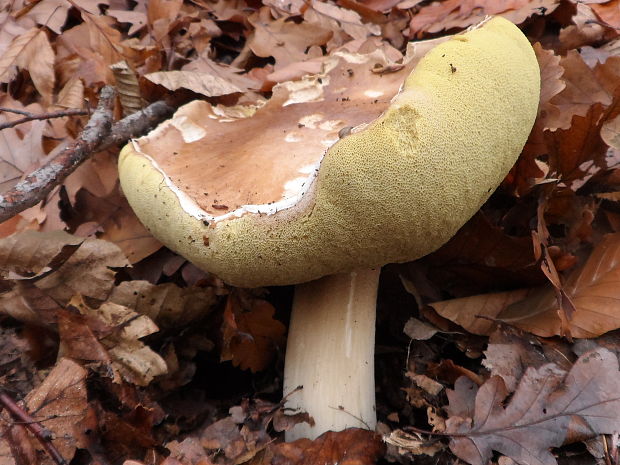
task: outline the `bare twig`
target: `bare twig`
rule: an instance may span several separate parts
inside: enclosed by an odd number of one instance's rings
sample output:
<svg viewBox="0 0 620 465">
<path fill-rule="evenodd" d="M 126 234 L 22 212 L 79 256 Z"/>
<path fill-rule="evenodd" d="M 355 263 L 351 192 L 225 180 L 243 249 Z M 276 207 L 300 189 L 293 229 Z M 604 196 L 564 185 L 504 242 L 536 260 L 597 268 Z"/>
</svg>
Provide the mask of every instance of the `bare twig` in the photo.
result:
<svg viewBox="0 0 620 465">
<path fill-rule="evenodd" d="M 175 108 L 162 101 L 157 101 L 140 111 L 126 117 L 110 126 L 111 116 L 105 121 L 96 118 L 104 100 L 104 87 L 100 100 L 100 104 L 78 140 L 66 148 L 56 157 L 47 164 L 32 173 L 8 192 L 0 195 L 0 223 L 41 201 L 55 186 L 59 184 L 84 161 L 93 154 L 116 144 L 124 143 L 129 139 L 141 135 L 172 114 Z M 113 94 L 110 98 L 110 106 L 113 99 Z"/>
<path fill-rule="evenodd" d="M 115 144 L 123 143 L 130 139 L 144 134 L 173 113 L 174 108 L 163 101 L 157 101 L 138 112 L 132 114 L 115 123 L 107 137 L 101 143 L 96 150 L 103 150 Z"/>
<path fill-rule="evenodd" d="M 4 392 L 0 391 L 0 406 L 6 410 L 16 422 L 18 422 L 27 428 L 43 446 L 53 460 L 59 465 L 67 465 L 66 461 L 52 443 L 53 436 L 50 430 L 44 427 L 37 421 L 33 418 L 9 396 Z"/>
<path fill-rule="evenodd" d="M 11 128 L 24 123 L 34 120 L 44 120 L 69 116 L 75 116 L 88 115 L 90 111 L 81 109 L 70 109 L 52 112 L 37 114 L 32 113 L 20 110 L 17 110 L 0 107 L 0 111 L 15 113 L 25 115 L 25 117 L 11 122 L 7 122 L 0 124 L 0 130 Z"/>
<path fill-rule="evenodd" d="M 26 116 L 31 116 L 33 113 L 26 111 L 27 110 L 16 109 L 5 107 L 0 107 L 0 111 L 23 115 Z"/>
<path fill-rule="evenodd" d="M 112 109 L 114 101 L 115 91 L 113 87 L 107 86 L 102 89 L 98 106 L 88 123 L 76 141 L 67 147 L 49 163 L 33 172 L 9 191 L 0 196 L 0 222 L 7 220 L 16 214 L 40 202 L 54 187 L 60 183 L 99 146 L 102 140 L 109 135 L 112 122 Z"/>
</svg>

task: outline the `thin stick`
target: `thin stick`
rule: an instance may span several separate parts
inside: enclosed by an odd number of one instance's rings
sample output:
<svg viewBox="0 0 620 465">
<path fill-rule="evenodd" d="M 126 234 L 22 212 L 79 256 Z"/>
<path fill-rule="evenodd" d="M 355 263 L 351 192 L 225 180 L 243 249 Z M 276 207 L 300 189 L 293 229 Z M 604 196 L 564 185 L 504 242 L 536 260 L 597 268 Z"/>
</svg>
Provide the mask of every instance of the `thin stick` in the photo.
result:
<svg viewBox="0 0 620 465">
<path fill-rule="evenodd" d="M 68 146 L 47 164 L 34 171 L 10 190 L 0 196 L 0 222 L 7 220 L 16 214 L 39 203 L 55 186 L 59 184 L 84 161 L 110 132 L 115 92 L 113 87 L 107 86 L 102 89 L 98 106 L 88 123 L 76 141 Z"/>
<path fill-rule="evenodd" d="M 157 101 L 140 111 L 126 117 L 112 125 L 111 130 L 105 130 L 109 123 L 98 118 L 96 124 L 91 124 L 99 112 L 98 108 L 79 138 L 50 162 L 32 173 L 7 193 L 0 195 L 0 223 L 9 219 L 13 216 L 43 200 L 50 191 L 57 185 L 61 184 L 67 176 L 73 172 L 79 165 L 93 154 L 116 144 L 123 143 L 131 138 L 140 136 L 173 113 L 174 108 L 163 101 Z M 101 132 L 93 137 L 91 129 L 100 129 Z M 102 89 L 102 94 L 100 98 L 100 107 L 104 98 Z"/>
<path fill-rule="evenodd" d="M 27 428 L 35 437 L 45 449 L 53 460 L 59 465 L 67 465 L 66 461 L 52 443 L 53 436 L 51 431 L 44 427 L 17 404 L 5 392 L 0 392 L 0 405 L 5 408 L 14 420 Z"/>
<path fill-rule="evenodd" d="M 0 107 L 0 111 L 4 112 L 8 112 L 22 115 L 26 116 L 30 116 L 33 114 L 32 113 L 25 110 L 16 109 L 5 107 Z"/>
<path fill-rule="evenodd" d="M 130 139 L 143 135 L 162 121 L 172 115 L 174 108 L 163 101 L 156 101 L 142 110 L 132 114 L 115 123 L 110 132 L 96 149 L 96 151 L 101 151 L 113 145 L 124 143 Z"/>
<path fill-rule="evenodd" d="M 24 123 L 35 120 L 45 120 L 69 116 L 80 116 L 89 114 L 89 110 L 77 109 L 70 109 L 59 111 L 46 113 L 36 114 L 20 110 L 16 110 L 2 107 L 0 107 L 0 112 L 7 112 L 25 115 L 25 117 L 11 122 L 7 122 L 0 124 L 0 130 L 11 128 Z"/>
</svg>

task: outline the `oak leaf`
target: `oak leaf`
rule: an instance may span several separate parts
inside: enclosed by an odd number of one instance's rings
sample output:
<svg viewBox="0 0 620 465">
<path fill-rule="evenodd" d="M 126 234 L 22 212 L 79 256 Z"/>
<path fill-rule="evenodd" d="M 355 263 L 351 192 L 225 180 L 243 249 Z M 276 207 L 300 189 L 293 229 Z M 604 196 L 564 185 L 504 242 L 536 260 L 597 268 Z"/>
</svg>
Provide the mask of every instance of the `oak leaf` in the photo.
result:
<svg viewBox="0 0 620 465">
<path fill-rule="evenodd" d="M 567 84 L 561 79 L 564 73 L 564 69 L 560 64 L 561 57 L 555 54 L 553 50 L 549 50 L 543 49 L 539 42 L 533 46 L 541 71 L 541 86 L 539 110 L 538 118 L 536 123 L 541 125 L 541 129 L 549 129 L 554 130 L 560 127 L 556 121 L 560 118 L 561 110 L 550 102 L 553 97 L 563 91 Z"/>
<path fill-rule="evenodd" d="M 557 465 L 556 460 L 549 449 L 560 446 L 573 437 L 581 439 L 601 434 L 610 434 L 620 429 L 620 398 L 617 392 L 620 376 L 617 357 L 606 349 L 599 349 L 585 354 L 579 358 L 568 373 L 554 364 L 548 364 L 538 368 L 528 368 L 511 399 L 503 406 L 508 391 L 500 376 L 492 377 L 479 388 L 463 377 L 456 383 L 454 391 L 448 391 L 450 406 L 446 432 L 451 436 L 450 448 L 460 458 L 472 465 L 484 465 L 490 462 L 492 451 L 497 451 L 524 465 Z"/>
<path fill-rule="evenodd" d="M 567 343 L 561 340 L 541 342 L 538 338 L 515 329 L 503 327 L 491 334 L 487 347 L 484 353 L 484 359 L 481 364 L 490 371 L 490 375 L 501 376 L 509 392 L 514 392 L 519 382 L 528 367 L 538 368 L 548 363 L 554 363 L 568 371 L 572 365 L 571 352 Z"/>
<path fill-rule="evenodd" d="M 569 129 L 572 120 L 575 115 L 585 117 L 592 106 L 597 103 L 607 106 L 611 104 L 613 98 L 597 77 L 594 71 L 585 62 L 577 51 L 571 49 L 566 56 L 561 58 L 559 64 L 564 70 L 562 78 L 565 83 L 565 88 L 548 102 L 560 110 L 559 117 L 555 119 L 554 123 L 550 128 Z"/>
<path fill-rule="evenodd" d="M 298 24 L 282 18 L 274 20 L 270 17 L 269 10 L 263 8 L 257 14 L 250 16 L 247 20 L 254 26 L 255 31 L 248 39 L 247 43 L 251 50 L 259 57 L 266 57 L 273 56 L 276 62 L 275 66 L 276 70 L 291 63 L 307 60 L 316 56 L 307 52 L 314 46 L 325 46 L 334 32 L 320 26 L 306 22 Z"/>
<path fill-rule="evenodd" d="M 275 310 L 273 306 L 266 301 L 252 298 L 248 303 L 246 299 L 239 299 L 236 295 L 232 295 L 228 298 L 224 314 L 223 335 L 223 346 L 221 356 L 222 360 L 231 360 L 234 365 L 244 369 L 249 369 L 254 372 L 262 370 L 267 367 L 273 356 L 276 347 L 283 344 L 285 329 L 284 325 L 273 317 Z M 241 307 L 248 306 L 248 310 Z"/>
</svg>

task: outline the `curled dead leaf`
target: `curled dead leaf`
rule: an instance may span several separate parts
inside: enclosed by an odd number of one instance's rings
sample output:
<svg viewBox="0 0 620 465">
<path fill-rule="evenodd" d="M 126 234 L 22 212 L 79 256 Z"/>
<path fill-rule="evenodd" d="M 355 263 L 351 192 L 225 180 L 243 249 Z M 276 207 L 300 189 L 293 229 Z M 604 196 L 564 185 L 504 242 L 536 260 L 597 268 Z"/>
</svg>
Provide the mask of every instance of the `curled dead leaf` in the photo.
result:
<svg viewBox="0 0 620 465">
<path fill-rule="evenodd" d="M 597 336 L 620 327 L 620 288 L 618 284 L 620 277 L 620 234 L 616 233 L 608 235 L 599 243 L 583 266 L 571 272 L 565 281 L 563 289 L 575 306 L 575 312 L 568 323 L 571 335 L 577 338 L 588 338 Z M 557 312 L 558 306 L 555 291 L 550 287 L 544 287 L 535 290 L 525 299 L 510 305 L 496 316 L 501 320 L 538 335 L 546 337 L 561 334 L 561 322 Z"/>
</svg>

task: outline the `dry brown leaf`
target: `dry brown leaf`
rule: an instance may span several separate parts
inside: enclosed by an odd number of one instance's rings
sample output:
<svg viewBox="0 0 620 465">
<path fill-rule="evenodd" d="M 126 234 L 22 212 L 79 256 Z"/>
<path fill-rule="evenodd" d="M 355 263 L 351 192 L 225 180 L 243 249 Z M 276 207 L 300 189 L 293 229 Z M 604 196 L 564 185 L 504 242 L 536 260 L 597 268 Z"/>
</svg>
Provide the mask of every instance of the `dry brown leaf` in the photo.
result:
<svg viewBox="0 0 620 465">
<path fill-rule="evenodd" d="M 254 54 L 260 57 L 275 57 L 275 70 L 295 62 L 305 61 L 316 56 L 322 55 L 322 53 L 314 54 L 308 53 L 312 46 L 325 46 L 332 35 L 332 31 L 323 27 L 305 22 L 297 24 L 284 18 L 273 20 L 270 16 L 269 9 L 263 8 L 258 13 L 248 17 L 248 21 L 255 27 L 254 33 L 248 39 L 248 45 Z"/>
<path fill-rule="evenodd" d="M 568 129 L 574 116 L 585 117 L 592 106 L 597 103 L 607 106 L 611 104 L 612 97 L 597 78 L 593 70 L 589 68 L 577 51 L 571 50 L 560 61 L 560 66 L 565 70 L 562 78 L 566 85 L 563 91 L 551 98 L 549 103 L 560 110 L 560 115 L 556 118 L 552 127 L 563 129 Z"/>
<path fill-rule="evenodd" d="M 0 13 L 0 23 L 2 26 L 0 29 L 0 56 L 2 56 L 11 43 L 16 37 L 20 36 L 28 31 L 31 24 L 24 21 L 19 21 L 8 11 L 5 10 Z"/>
<path fill-rule="evenodd" d="M 217 300 L 213 288 L 181 288 L 172 283 L 154 285 L 144 281 L 134 280 L 122 283 L 114 289 L 109 299 L 110 302 L 122 305 L 150 318 L 159 326 L 164 329 L 184 326 L 205 316 L 211 311 Z"/>
<path fill-rule="evenodd" d="M 59 350 L 59 356 L 90 362 L 102 362 L 107 364 L 111 364 L 111 358 L 103 344 L 99 341 L 96 333 L 108 332 L 112 329 L 96 320 L 90 320 L 77 312 L 67 310 L 63 308 L 57 312 L 57 317 L 58 333 L 60 339 Z M 93 329 L 88 325 L 93 325 Z"/>
<path fill-rule="evenodd" d="M 206 452 L 197 438 L 191 436 L 184 438 L 182 441 L 176 440 L 166 443 L 166 448 L 170 453 L 169 457 L 161 465 L 172 465 L 201 464 L 201 460 L 205 460 L 206 456 Z M 122 465 L 130 465 L 127 461 Z M 205 465 L 210 464 L 207 461 Z M 140 465 L 145 465 L 141 463 Z"/>
<path fill-rule="evenodd" d="M 610 0 L 610 1 L 598 3 L 594 3 L 590 5 L 593 10 L 597 15 L 608 27 L 615 28 L 616 30 L 620 29 L 620 2 L 617 0 Z"/>
<path fill-rule="evenodd" d="M 559 0 L 515 0 L 504 2 L 499 2 L 492 0 L 486 0 L 475 2 L 463 2 L 459 0 L 448 0 L 441 2 L 433 2 L 421 8 L 413 17 L 410 23 L 411 36 L 423 33 L 434 33 L 455 28 L 464 28 L 481 21 L 487 15 L 502 15 L 514 23 L 519 24 L 532 15 L 544 15 L 553 12 L 559 5 Z"/>
<path fill-rule="evenodd" d="M 600 135 L 604 142 L 609 146 L 616 150 L 620 150 L 620 114 L 614 118 L 605 122 L 601 128 Z"/>
<path fill-rule="evenodd" d="M 279 13 L 277 16 L 294 16 L 302 14 L 306 4 L 303 0 L 266 0 L 261 3 L 266 6 L 270 7 Z"/>
<path fill-rule="evenodd" d="M 77 78 L 71 78 L 59 92 L 55 106 L 62 108 L 74 108 L 81 109 L 84 105 L 84 86 L 82 81 Z"/>
<path fill-rule="evenodd" d="M 569 438 L 609 434 L 620 429 L 620 399 L 617 394 L 617 386 L 620 381 L 617 356 L 605 349 L 599 349 L 582 355 L 568 373 L 553 364 L 527 369 L 511 399 L 503 405 L 508 392 L 501 378 L 494 376 L 478 389 L 470 383 L 464 382 L 456 383 L 454 391 L 447 392 L 451 407 L 446 432 L 451 435 L 450 448 L 458 457 L 472 465 L 487 465 L 494 450 L 511 458 L 517 462 L 535 465 L 556 465 L 556 460 L 549 448 L 561 446 Z"/>
<path fill-rule="evenodd" d="M 380 26 L 373 24 L 363 24 L 360 15 L 354 11 L 347 9 L 325 2 L 321 2 L 313 0 L 311 6 L 317 13 L 327 19 L 331 26 L 328 28 L 337 31 L 342 30 L 353 39 L 358 40 L 364 40 L 371 36 L 379 36 L 381 32 Z M 304 16 L 306 20 L 312 22 L 306 13 Z M 325 26 L 325 22 L 321 25 Z"/>
<path fill-rule="evenodd" d="M 538 345 L 533 341 L 499 329 L 491 334 L 487 348 L 484 352 L 485 357 L 482 363 L 490 372 L 492 376 L 500 376 L 503 380 L 509 393 L 516 390 L 519 381 L 524 374 L 527 368 L 539 368 L 543 365 L 551 361 L 546 358 L 544 353 Z"/>
<path fill-rule="evenodd" d="M 154 38 L 158 42 L 164 41 L 167 42 L 169 40 L 167 36 L 179 13 L 183 2 L 182 0 L 154 0 L 147 3 L 147 20 Z"/>
<path fill-rule="evenodd" d="M 61 29 L 67 20 L 67 15 L 70 8 L 75 4 L 80 10 L 94 15 L 99 14 L 99 4 L 109 5 L 108 0 L 73 0 L 70 2 L 67 0 L 46 0 L 37 2 L 32 9 L 29 10 L 27 16 L 32 19 L 38 24 L 47 27 L 59 35 L 61 33 Z"/>
<path fill-rule="evenodd" d="M 223 452 L 226 457 L 233 463 L 237 463 L 235 460 L 247 451 L 247 447 L 239 429 L 237 422 L 231 417 L 227 417 L 212 424 L 205 429 L 201 434 L 200 443 L 204 449 Z"/>
<path fill-rule="evenodd" d="M 129 66 L 125 60 L 123 60 L 110 66 L 115 78 L 116 86 L 124 116 L 130 115 L 142 109 L 144 105 L 144 101 L 141 96 L 138 77 L 135 71 Z"/>
<path fill-rule="evenodd" d="M 147 25 L 147 16 L 146 11 L 143 7 L 141 10 L 140 6 L 144 7 L 144 3 L 137 2 L 135 9 L 130 11 L 118 9 L 108 9 L 107 14 L 117 19 L 119 23 L 128 23 L 131 25 L 128 31 L 128 35 L 131 36 Z"/>
<path fill-rule="evenodd" d="M 275 83 L 282 83 L 288 81 L 295 81 L 301 79 L 307 75 L 319 74 L 322 70 L 327 57 L 319 57 L 306 61 L 293 63 L 283 67 L 278 70 L 267 75 L 267 81 Z"/>
<path fill-rule="evenodd" d="M 437 396 L 445 387 L 440 383 L 423 374 L 418 374 L 408 371 L 406 375 L 416 386 L 432 396 Z"/>
<path fill-rule="evenodd" d="M 64 186 L 67 192 L 68 198 L 72 205 L 75 205 L 78 192 L 82 189 L 86 190 L 90 193 L 99 198 L 105 198 L 114 194 L 117 187 L 118 178 L 117 159 L 117 154 L 111 150 L 107 150 L 93 155 L 76 169 L 64 182 Z"/>
<path fill-rule="evenodd" d="M 559 127 L 557 122 L 561 115 L 560 109 L 556 106 L 550 103 L 551 99 L 562 91 L 567 86 L 561 78 L 564 73 L 564 69 L 560 64 L 560 56 L 556 55 L 553 50 L 547 50 L 543 49 L 540 43 L 535 43 L 534 47 L 541 71 L 541 85 L 540 102 L 538 118 L 536 124 L 540 126 L 538 130 L 544 130 L 549 129 L 554 130 Z"/>
<path fill-rule="evenodd" d="M 54 54 L 46 34 L 42 29 L 33 28 L 20 36 L 16 37 L 8 48 L 0 58 L 0 82 L 10 82 L 15 76 L 18 69 L 28 70 L 35 86 L 42 97 L 45 105 L 49 105 L 52 101 L 52 93 L 55 85 L 54 62 Z"/>
<path fill-rule="evenodd" d="M 86 416 L 88 405 L 86 383 L 86 370 L 73 361 L 66 359 L 61 359 L 51 371 L 42 384 L 29 393 L 25 400 L 25 410 L 38 422 L 52 433 L 51 442 L 65 459 L 68 463 L 73 457 L 77 448 L 82 446 L 77 439 L 75 425 Z M 40 443 L 31 437 L 23 437 L 25 446 L 29 441 L 37 451 L 39 457 L 45 457 L 46 453 Z M 7 439 L 4 434 L 0 439 L 0 448 L 4 449 Z M 17 463 L 4 461 L 2 463 Z"/>
<path fill-rule="evenodd" d="M 192 91 L 209 97 L 225 95 L 243 92 L 241 89 L 228 81 L 217 76 L 210 74 L 192 71 L 164 71 L 147 74 L 143 77 L 172 91 L 182 88 L 188 89 Z"/>
<path fill-rule="evenodd" d="M 313 441 L 306 439 L 300 439 L 290 443 L 283 443 L 270 447 L 273 457 L 271 461 L 271 465 L 374 465 L 383 454 L 384 446 L 380 436 L 374 432 L 355 428 L 339 432 L 326 432 Z"/>
<path fill-rule="evenodd" d="M 96 235 L 101 238 L 117 245 L 123 252 L 132 264 L 136 263 L 155 252 L 162 247 L 161 243 L 154 238 L 144 227 L 128 204 L 126 198 L 121 194 L 116 183 L 113 191 L 108 195 L 101 197 L 92 194 L 86 189 L 80 190 L 76 196 L 76 203 L 75 208 L 82 223 L 76 230 L 76 235 L 87 236 Z"/>
<path fill-rule="evenodd" d="M 450 320 L 459 325 L 471 333 L 481 335 L 489 335 L 496 329 L 496 325 L 495 321 L 500 313 L 509 305 L 515 302 L 520 302 L 534 291 L 527 289 L 519 289 L 517 290 L 485 294 L 436 302 L 430 304 L 439 315 Z"/>
<path fill-rule="evenodd" d="M 182 453 L 186 450 L 192 456 L 196 457 L 203 456 L 206 464 L 237 465 L 248 463 L 259 464 L 264 457 L 260 454 L 273 440 L 266 431 L 272 421 L 275 428 L 286 426 L 287 420 L 280 419 L 276 420 L 277 416 L 282 416 L 282 405 L 268 402 L 257 399 L 243 399 L 240 405 L 229 408 L 230 416 L 215 422 L 206 427 L 200 434 L 200 444 L 203 450 L 201 454 L 197 441 L 193 438 L 174 445 L 172 452 L 177 459 L 183 460 Z M 292 423 L 301 420 L 298 415 L 289 417 L 285 417 Z M 278 426 L 274 425 L 278 422 Z"/>
<path fill-rule="evenodd" d="M 21 424 L 13 422 L 9 415 L 3 412 L 1 416 L 3 423 L 7 424 L 7 428 L 2 428 L 2 436 L 5 440 L 0 441 L 0 465 L 8 465 L 38 464 L 37 451 L 35 447 L 36 440 L 30 436 L 25 426 Z"/>
<path fill-rule="evenodd" d="M 478 213 L 444 246 L 423 260 L 429 267 L 428 277 L 434 282 L 441 283 L 442 289 L 447 290 L 455 296 L 464 296 L 484 292 L 488 289 L 531 285 L 539 281 L 539 273 L 536 269 L 530 237 L 526 236 L 521 237 L 508 235 L 502 227 L 495 224 L 483 213 Z"/>
<path fill-rule="evenodd" d="M 284 324 L 273 318 L 275 311 L 274 306 L 263 300 L 253 299 L 249 302 L 242 302 L 236 295 L 232 295 L 228 298 L 224 314 L 223 333 L 223 346 L 221 356 L 222 360 L 231 360 L 234 365 L 244 369 L 249 369 L 255 372 L 265 369 L 272 359 L 276 348 L 282 345 L 285 332 Z M 245 310 L 240 305 L 248 305 L 249 309 Z"/>
<path fill-rule="evenodd" d="M 256 90 L 260 88 L 260 83 L 255 79 L 249 76 L 248 73 L 242 74 L 244 70 L 213 61 L 208 55 L 211 53 L 211 49 L 206 49 L 198 57 L 182 67 L 182 71 L 191 71 L 199 73 L 202 75 L 209 75 L 223 80 L 245 92 L 249 89 Z"/>
<path fill-rule="evenodd" d="M 492 223 L 490 219 L 483 213 L 477 213 L 452 239 L 437 252 L 433 253 L 433 264 L 437 266 L 455 258 L 461 261 L 465 260 L 469 263 L 508 270 L 516 270 L 526 268 L 535 262 L 529 237 L 522 237 L 510 236 L 500 227 Z"/>
<path fill-rule="evenodd" d="M 551 172 L 574 190 L 578 189 L 594 174 L 601 169 L 607 167 L 607 147 L 601 138 L 600 131 L 604 109 L 599 103 L 590 107 L 584 116 L 574 115 L 569 129 L 544 133 L 550 157 L 549 161 Z"/>
<path fill-rule="evenodd" d="M 584 2 L 577 2 L 576 6 L 576 13 L 572 18 L 573 23 L 560 31 L 559 35 L 559 39 L 565 51 L 576 49 L 585 45 L 597 44 L 605 36 L 607 29 L 598 22 L 595 14 L 592 10 L 592 7 Z"/>
<path fill-rule="evenodd" d="M 45 123 L 44 121 L 32 121 L 29 126 L 29 130 L 26 135 L 22 135 L 22 130 L 26 128 L 8 128 L 0 131 L 0 194 L 6 191 L 15 185 L 23 175 L 37 168 L 45 156 L 42 145 L 42 140 Z M 0 124 L 9 120 L 4 115 L 0 114 Z"/>
<path fill-rule="evenodd" d="M 398 429 L 397 430 L 391 431 L 389 435 L 384 436 L 383 440 L 389 445 L 397 447 L 399 455 L 411 454 L 414 455 L 422 455 L 435 456 L 436 453 L 442 450 L 445 446 L 438 442 L 433 443 L 417 435 L 410 434 Z"/>
<path fill-rule="evenodd" d="M 575 306 L 575 312 L 568 324 L 572 336 L 578 338 L 588 338 L 597 336 L 620 327 L 620 261 L 620 233 L 606 235 L 596 247 L 584 265 L 570 274 L 562 287 Z M 499 314 L 498 318 L 527 331 L 546 337 L 561 334 L 561 322 L 557 313 L 557 301 L 555 291 L 547 286 L 537 290 L 525 299 L 511 305 Z"/>
<path fill-rule="evenodd" d="M 33 322 L 37 324 L 51 323 L 53 319 L 53 311 L 57 306 L 66 304 L 74 295 L 79 294 L 101 301 L 107 298 L 113 287 L 115 273 L 110 267 L 123 267 L 128 265 L 127 260 L 115 245 L 102 240 L 78 238 L 61 231 L 49 233 L 41 233 L 33 231 L 25 231 L 0 240 L 0 268 L 7 283 L 6 289 L 0 302 L 0 311 L 10 314 L 19 320 Z M 42 313 L 46 308 L 52 311 L 49 319 L 42 320 Z"/>
<path fill-rule="evenodd" d="M 147 386 L 155 377 L 166 374 L 168 370 L 164 359 L 138 339 L 145 337 L 160 330 L 151 319 L 144 315 L 140 315 L 128 308 L 114 303 L 104 302 L 98 309 L 90 308 L 79 295 L 71 300 L 70 305 L 90 320 L 90 327 L 95 326 L 96 321 L 100 333 L 97 338 L 101 345 L 107 349 L 114 371 L 118 371 L 125 381 L 140 386 Z M 67 343 L 70 347 L 77 342 L 70 338 Z M 72 337 L 68 333 L 66 337 Z"/>
<path fill-rule="evenodd" d="M 81 78 L 86 86 L 94 86 L 103 83 L 114 83 L 113 74 L 109 67 L 122 59 L 120 42 L 121 38 L 120 32 L 113 28 L 110 23 L 114 22 L 112 18 L 105 16 L 94 16 L 85 14 L 86 21 L 64 32 L 56 39 L 57 61 L 63 82 L 71 78 Z"/>
</svg>

